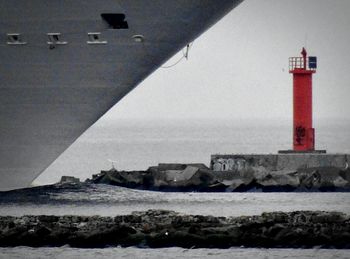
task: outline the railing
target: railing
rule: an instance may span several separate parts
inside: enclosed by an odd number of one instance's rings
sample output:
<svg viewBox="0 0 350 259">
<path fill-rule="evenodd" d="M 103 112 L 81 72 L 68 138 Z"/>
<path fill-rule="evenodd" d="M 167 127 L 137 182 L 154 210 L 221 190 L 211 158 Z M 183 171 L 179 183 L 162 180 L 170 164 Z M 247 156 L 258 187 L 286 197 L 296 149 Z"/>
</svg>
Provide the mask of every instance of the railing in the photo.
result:
<svg viewBox="0 0 350 259">
<path fill-rule="evenodd" d="M 316 70 L 316 67 L 314 66 L 310 67 L 309 57 L 306 58 L 306 61 L 304 65 L 304 58 L 302 57 L 290 57 L 289 60 L 289 70 L 291 71 L 295 69 L 303 69 L 312 70 Z M 312 59 L 314 58 L 313 56 Z"/>
</svg>

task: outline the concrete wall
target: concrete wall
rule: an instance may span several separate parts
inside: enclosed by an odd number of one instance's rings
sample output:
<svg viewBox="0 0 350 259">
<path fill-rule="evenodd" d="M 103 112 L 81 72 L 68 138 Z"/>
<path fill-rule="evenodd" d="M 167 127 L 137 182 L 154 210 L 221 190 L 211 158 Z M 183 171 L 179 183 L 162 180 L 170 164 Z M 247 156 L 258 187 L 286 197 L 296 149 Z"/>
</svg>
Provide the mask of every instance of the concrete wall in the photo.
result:
<svg viewBox="0 0 350 259">
<path fill-rule="evenodd" d="M 330 167 L 345 168 L 346 166 L 347 156 L 343 154 L 312 154 L 306 153 L 308 154 L 280 154 L 278 157 L 277 170 L 292 170 L 300 168 L 323 167 Z"/>
<path fill-rule="evenodd" d="M 325 167 L 330 167 L 345 168 L 350 161 L 350 155 L 342 154 L 336 154 L 300 153 L 295 153 L 291 154 L 243 154 L 221 155 L 217 154 L 211 156 L 211 169 L 215 171 L 226 171 L 239 172 L 252 170 L 256 171 L 257 170 L 278 171 L 283 170 L 296 170 L 300 168 Z"/>
</svg>

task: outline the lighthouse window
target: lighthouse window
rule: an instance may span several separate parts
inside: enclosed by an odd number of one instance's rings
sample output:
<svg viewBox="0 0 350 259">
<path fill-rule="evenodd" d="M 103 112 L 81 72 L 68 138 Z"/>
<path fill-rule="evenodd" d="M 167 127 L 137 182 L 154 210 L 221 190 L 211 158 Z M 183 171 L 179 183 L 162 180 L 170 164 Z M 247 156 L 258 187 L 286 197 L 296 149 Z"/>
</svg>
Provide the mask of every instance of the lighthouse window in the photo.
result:
<svg viewBox="0 0 350 259">
<path fill-rule="evenodd" d="M 47 33 L 48 39 L 48 40 L 47 44 L 52 45 L 66 45 L 67 43 L 67 41 L 63 41 L 62 38 L 62 37 L 61 33 Z"/>
<path fill-rule="evenodd" d="M 101 40 L 101 33 L 99 32 L 89 32 L 88 35 L 88 39 L 87 43 L 90 44 L 107 44 L 107 41 L 105 40 Z"/>
<path fill-rule="evenodd" d="M 21 34 L 17 33 L 8 33 L 7 36 L 7 44 L 10 45 L 23 45 L 27 43 L 23 41 L 22 36 Z"/>
<path fill-rule="evenodd" d="M 312 69 L 317 69 L 317 57 L 313 56 L 309 56 L 309 68 Z"/>
<path fill-rule="evenodd" d="M 125 21 L 125 14 L 115 13 L 104 13 L 102 14 L 101 15 L 102 19 L 108 24 L 109 28 L 114 29 L 129 29 L 127 21 Z"/>
</svg>

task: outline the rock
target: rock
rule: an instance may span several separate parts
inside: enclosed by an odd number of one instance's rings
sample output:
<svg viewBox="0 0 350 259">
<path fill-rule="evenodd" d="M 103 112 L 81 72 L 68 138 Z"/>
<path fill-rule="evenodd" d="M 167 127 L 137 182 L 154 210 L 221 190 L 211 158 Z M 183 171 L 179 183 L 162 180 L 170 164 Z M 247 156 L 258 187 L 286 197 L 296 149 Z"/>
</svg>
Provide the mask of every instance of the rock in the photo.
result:
<svg viewBox="0 0 350 259">
<path fill-rule="evenodd" d="M 229 192 L 236 190 L 243 189 L 246 185 L 245 181 L 242 180 L 244 179 L 235 179 L 231 180 L 226 180 L 222 181 L 222 184 L 229 187 L 226 188 L 226 191 L 231 191 Z"/>
<path fill-rule="evenodd" d="M 62 176 L 60 182 L 58 183 L 63 184 L 77 184 L 81 183 L 79 178 L 74 177 L 70 176 Z"/>
</svg>

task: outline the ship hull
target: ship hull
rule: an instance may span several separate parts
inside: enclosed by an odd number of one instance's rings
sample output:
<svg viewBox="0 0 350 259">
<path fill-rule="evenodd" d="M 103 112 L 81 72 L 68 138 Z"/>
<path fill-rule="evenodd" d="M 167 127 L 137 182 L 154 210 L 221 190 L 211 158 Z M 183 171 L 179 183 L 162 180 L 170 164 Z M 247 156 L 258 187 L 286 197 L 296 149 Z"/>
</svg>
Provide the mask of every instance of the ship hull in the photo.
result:
<svg viewBox="0 0 350 259">
<path fill-rule="evenodd" d="M 162 64 L 187 44 L 192 41 L 242 1 L 224 0 L 217 1 L 209 0 L 157 0 L 149 1 L 141 0 L 125 1 L 105 0 L 101 1 L 91 0 L 53 0 L 48 2 L 41 0 L 0 0 L 0 134 L 0 190 L 14 189 L 27 186 L 42 172 L 87 129 L 128 93 Z M 111 29 L 110 25 L 101 19 L 101 13 L 123 13 L 128 24 L 128 29 Z M 50 46 L 47 33 L 61 33 L 60 39 L 68 44 Z M 9 33 L 20 33 L 21 41 L 27 44 L 7 44 Z M 99 38 L 104 44 L 88 44 L 90 32 L 99 32 Z M 143 35 L 135 41 L 135 35 Z"/>
</svg>

